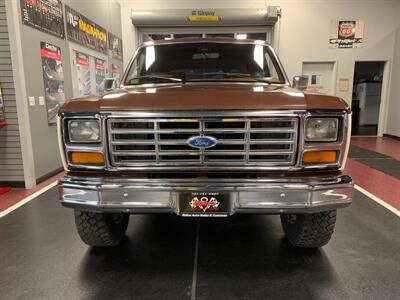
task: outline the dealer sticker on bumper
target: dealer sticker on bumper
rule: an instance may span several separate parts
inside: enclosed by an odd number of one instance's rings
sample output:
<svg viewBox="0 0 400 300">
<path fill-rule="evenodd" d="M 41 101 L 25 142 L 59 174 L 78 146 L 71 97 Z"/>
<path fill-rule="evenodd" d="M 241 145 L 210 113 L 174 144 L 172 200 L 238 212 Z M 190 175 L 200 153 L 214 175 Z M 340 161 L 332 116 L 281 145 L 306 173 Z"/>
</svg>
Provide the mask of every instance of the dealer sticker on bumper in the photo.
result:
<svg viewBox="0 0 400 300">
<path fill-rule="evenodd" d="M 177 209 L 179 215 L 186 217 L 224 217 L 229 215 L 231 208 L 231 200 L 230 193 L 224 192 L 180 192 L 178 195 L 178 205 Z"/>
</svg>

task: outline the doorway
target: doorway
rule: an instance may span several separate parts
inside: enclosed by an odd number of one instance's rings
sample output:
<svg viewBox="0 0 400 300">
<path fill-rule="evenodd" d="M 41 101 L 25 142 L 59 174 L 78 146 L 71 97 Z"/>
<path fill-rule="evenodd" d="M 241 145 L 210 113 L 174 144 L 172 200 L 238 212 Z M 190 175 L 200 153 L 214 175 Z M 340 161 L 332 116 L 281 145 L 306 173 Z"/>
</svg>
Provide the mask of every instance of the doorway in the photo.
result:
<svg viewBox="0 0 400 300">
<path fill-rule="evenodd" d="M 382 100 L 382 85 L 385 66 L 385 62 L 381 61 L 365 61 L 363 62 L 355 62 L 354 72 L 352 100 L 352 109 L 353 113 L 352 124 L 352 135 L 357 136 L 376 136 L 378 133 L 379 118 Z"/>
</svg>

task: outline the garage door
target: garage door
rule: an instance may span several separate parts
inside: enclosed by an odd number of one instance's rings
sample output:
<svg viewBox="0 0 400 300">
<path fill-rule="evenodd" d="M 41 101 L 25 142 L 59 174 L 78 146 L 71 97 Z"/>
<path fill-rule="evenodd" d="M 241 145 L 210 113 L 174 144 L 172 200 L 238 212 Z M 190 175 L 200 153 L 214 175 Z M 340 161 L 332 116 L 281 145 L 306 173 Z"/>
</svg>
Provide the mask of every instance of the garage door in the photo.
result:
<svg viewBox="0 0 400 300">
<path fill-rule="evenodd" d="M 274 26 L 277 21 L 280 12 L 278 7 L 270 7 L 263 9 L 198 9 L 194 10 L 182 9 L 170 9 L 146 11 L 132 11 L 132 22 L 139 32 L 139 43 L 154 40 L 190 37 L 230 37 L 240 39 L 251 39 L 262 40 L 271 43 L 273 30 Z"/>
</svg>

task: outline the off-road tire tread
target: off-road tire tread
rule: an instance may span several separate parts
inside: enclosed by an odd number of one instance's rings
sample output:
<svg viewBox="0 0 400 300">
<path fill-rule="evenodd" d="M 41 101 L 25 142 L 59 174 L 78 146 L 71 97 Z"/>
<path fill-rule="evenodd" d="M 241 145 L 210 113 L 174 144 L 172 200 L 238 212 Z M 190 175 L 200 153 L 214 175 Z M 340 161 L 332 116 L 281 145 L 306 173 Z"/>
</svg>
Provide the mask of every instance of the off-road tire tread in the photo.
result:
<svg viewBox="0 0 400 300">
<path fill-rule="evenodd" d="M 120 223 L 113 222 L 110 214 L 98 213 L 85 211 L 75 210 L 75 222 L 78 233 L 82 241 L 88 245 L 94 247 L 106 247 L 115 246 L 119 244 L 124 236 L 129 222 L 129 214 L 124 214 Z"/>
<path fill-rule="evenodd" d="M 334 230 L 336 219 L 336 210 L 322 212 L 309 214 L 299 215 L 300 220 L 293 224 L 289 224 L 285 215 L 281 215 L 281 220 L 283 229 L 287 238 L 292 245 L 296 247 L 309 248 L 316 248 L 321 247 L 327 244 L 331 238 Z"/>
</svg>

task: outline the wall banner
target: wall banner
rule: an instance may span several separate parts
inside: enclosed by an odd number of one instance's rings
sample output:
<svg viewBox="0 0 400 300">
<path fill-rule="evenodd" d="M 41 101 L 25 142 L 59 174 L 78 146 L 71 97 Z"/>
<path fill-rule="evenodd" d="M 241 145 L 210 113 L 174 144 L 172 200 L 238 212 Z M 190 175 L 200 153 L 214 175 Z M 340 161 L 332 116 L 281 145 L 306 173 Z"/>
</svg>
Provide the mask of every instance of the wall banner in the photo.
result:
<svg viewBox="0 0 400 300">
<path fill-rule="evenodd" d="M 354 21 L 347 21 L 331 20 L 331 32 L 329 42 L 331 48 L 357 48 L 362 47 L 363 40 L 364 26 L 364 22 L 360 20 Z"/>
<path fill-rule="evenodd" d="M 65 6 L 66 13 L 67 35 L 68 39 L 91 49 L 98 51 L 102 53 L 107 54 L 107 33 L 105 29 L 93 22 L 87 18 L 66 5 Z"/>
<path fill-rule="evenodd" d="M 43 79 L 45 90 L 45 98 L 49 125 L 56 125 L 56 117 L 59 109 L 65 101 L 64 84 L 64 77 L 62 61 L 61 50 L 60 48 L 56 46 L 46 42 L 40 42 L 42 65 Z"/>
<path fill-rule="evenodd" d="M 104 84 L 104 80 L 106 77 L 106 63 L 104 60 L 97 58 L 95 58 L 95 73 L 96 89 L 96 93 L 103 93 L 105 89 Z"/>
<path fill-rule="evenodd" d="M 79 96 L 91 95 L 91 85 L 90 64 L 90 56 L 80 52 L 76 52 L 75 60 L 75 64 L 78 82 Z"/>
<path fill-rule="evenodd" d="M 27 25 L 44 32 L 55 36 L 64 39 L 65 35 L 63 12 L 63 7 L 61 1 L 57 0 L 20 0 L 21 8 L 22 20 L 23 24 Z"/>
<path fill-rule="evenodd" d="M 108 40 L 109 50 L 111 51 L 111 55 L 113 59 L 121 60 L 122 61 L 123 60 L 122 39 L 119 38 L 113 34 L 109 32 L 108 33 Z"/>
</svg>

